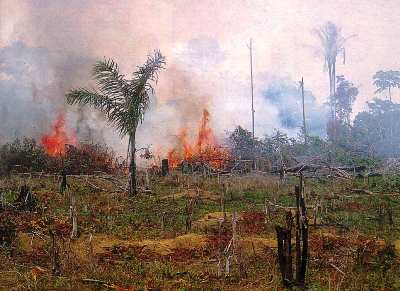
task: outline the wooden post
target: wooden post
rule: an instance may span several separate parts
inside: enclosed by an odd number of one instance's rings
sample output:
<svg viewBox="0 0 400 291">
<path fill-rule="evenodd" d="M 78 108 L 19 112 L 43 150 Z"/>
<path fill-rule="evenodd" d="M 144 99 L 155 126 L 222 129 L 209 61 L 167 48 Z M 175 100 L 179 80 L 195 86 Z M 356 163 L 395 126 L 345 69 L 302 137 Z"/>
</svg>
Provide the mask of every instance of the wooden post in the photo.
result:
<svg viewBox="0 0 400 291">
<path fill-rule="evenodd" d="M 149 173 L 149 169 L 146 168 L 145 171 L 145 189 L 150 189 L 150 182 Z"/>
<path fill-rule="evenodd" d="M 221 204 L 223 215 L 223 220 L 225 223 L 226 219 L 226 215 L 225 204 L 226 203 L 225 194 L 226 189 L 225 188 L 225 184 L 223 184 L 222 187 L 221 200 Z"/>
<path fill-rule="evenodd" d="M 165 218 L 166 212 L 164 212 L 162 213 L 161 222 L 161 229 L 163 233 L 165 230 Z"/>
<path fill-rule="evenodd" d="M 304 198 L 304 202 L 307 203 L 307 196 L 305 190 L 305 181 L 304 177 L 303 172 L 300 172 L 300 189 L 301 197 Z"/>
<path fill-rule="evenodd" d="M 275 226 L 275 228 L 277 235 L 278 258 L 279 265 L 282 279 L 282 284 L 285 285 L 286 274 L 285 272 L 286 260 L 284 248 L 285 232 L 283 227 L 279 226 Z"/>
<path fill-rule="evenodd" d="M 62 176 L 61 190 L 61 194 L 64 194 L 68 184 L 67 183 L 67 178 L 66 180 L 67 172 L 65 166 L 62 170 L 61 174 Z"/>
<path fill-rule="evenodd" d="M 71 204 L 70 208 L 71 212 L 72 224 L 71 238 L 73 237 L 77 237 L 77 228 L 78 230 L 77 223 L 77 214 L 76 203 L 76 199 L 73 195 L 71 198 Z"/>
<path fill-rule="evenodd" d="M 190 232 L 192 224 L 191 218 L 191 214 L 187 214 L 185 220 L 185 225 L 186 233 Z"/>
<path fill-rule="evenodd" d="M 92 234 L 91 234 L 88 241 L 89 247 L 88 251 L 89 251 L 88 255 L 91 267 L 93 267 L 93 244 L 92 240 L 93 240 Z"/>
<path fill-rule="evenodd" d="M 291 210 L 287 211 L 286 212 L 286 222 L 285 239 L 284 243 L 285 247 L 286 267 L 285 265 L 285 278 L 290 282 L 294 281 L 293 280 L 292 261 L 291 250 L 291 239 L 292 223 L 293 223 Z"/>
<path fill-rule="evenodd" d="M 52 251 L 53 255 L 52 262 L 52 271 L 53 275 L 57 275 L 56 276 L 60 274 L 60 266 L 59 255 L 56 244 L 56 236 L 54 232 L 52 230 L 50 234 L 52 238 Z"/>
<path fill-rule="evenodd" d="M 295 185 L 296 205 L 296 282 L 300 276 L 301 255 L 301 244 L 300 239 L 301 235 L 300 218 L 300 187 L 296 186 Z"/>
<path fill-rule="evenodd" d="M 107 220 L 108 228 L 111 233 L 112 230 L 113 222 L 113 218 L 110 212 L 109 212 L 107 216 Z"/>
<path fill-rule="evenodd" d="M 301 197 L 301 187 L 295 187 L 296 201 L 296 263 L 296 283 L 303 285 L 305 281 L 305 276 L 307 263 L 308 249 L 308 220 L 306 210 L 306 206 L 304 197 Z M 315 204 L 314 213 L 316 218 L 317 206 L 317 201 Z M 302 182 L 302 179 L 300 179 L 300 186 Z"/>
<path fill-rule="evenodd" d="M 236 228 L 237 224 L 236 215 L 234 211 L 231 216 L 232 218 L 232 246 L 233 254 L 236 255 L 236 249 L 237 233 Z"/>
<path fill-rule="evenodd" d="M 308 219 L 306 215 L 306 210 L 305 201 L 301 198 L 300 203 L 302 210 L 302 228 L 301 232 L 302 236 L 302 247 L 303 245 L 302 252 L 302 256 L 300 269 L 299 276 L 297 279 L 297 283 L 302 284 L 304 284 L 307 264 L 308 254 Z"/>
<path fill-rule="evenodd" d="M 389 206 L 387 212 L 388 210 L 388 217 L 389 225 L 393 225 L 392 212 L 391 206 L 390 208 Z"/>
<path fill-rule="evenodd" d="M 227 256 L 226 258 L 225 273 L 226 276 L 229 276 L 230 272 L 230 256 Z"/>
<path fill-rule="evenodd" d="M 318 210 L 319 206 L 318 201 L 317 199 L 314 204 L 313 212 L 314 214 L 313 220 L 314 222 L 314 227 L 317 227 L 317 218 Z"/>
</svg>

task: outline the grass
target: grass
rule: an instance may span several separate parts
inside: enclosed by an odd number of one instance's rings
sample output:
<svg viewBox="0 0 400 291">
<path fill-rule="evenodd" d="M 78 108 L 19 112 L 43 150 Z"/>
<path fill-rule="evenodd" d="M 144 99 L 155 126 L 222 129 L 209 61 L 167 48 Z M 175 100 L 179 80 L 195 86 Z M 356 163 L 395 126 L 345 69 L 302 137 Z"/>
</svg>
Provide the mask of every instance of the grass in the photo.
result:
<svg viewBox="0 0 400 291">
<path fill-rule="evenodd" d="M 265 198 L 285 207 L 295 206 L 294 188 L 299 182 L 298 177 L 290 177 L 282 184 L 277 176 L 260 173 L 214 177 L 187 175 L 172 171 L 167 177 L 151 176 L 150 187 L 153 193 L 128 198 L 110 179 L 98 177 L 67 177 L 70 188 L 64 196 L 59 195 L 59 181 L 57 176 L 25 177 L 15 174 L 9 179 L 0 179 L 0 190 L 7 202 L 12 202 L 18 196 L 20 186 L 29 185 L 37 198 L 37 208 L 22 210 L 8 209 L 8 214 L 14 217 L 18 228 L 10 243 L 3 244 L 0 249 L 0 290 L 115 290 L 117 285 L 122 290 L 221 290 L 283 290 L 278 267 L 274 225 L 284 222 L 284 210 L 273 208 L 267 217 L 265 213 Z M 306 179 L 306 191 L 310 204 L 322 197 L 324 213 L 320 214 L 324 222 L 316 227 L 311 226 L 313 214 L 309 208 L 310 224 L 310 254 L 306 278 L 307 290 L 395 290 L 400 288 L 399 251 L 392 246 L 400 241 L 400 208 L 398 195 L 387 196 L 398 192 L 400 181 L 398 177 L 377 177 L 367 185 L 365 179 Z M 78 216 L 78 238 L 70 238 L 71 226 L 70 213 L 71 197 L 75 197 Z M 237 229 L 238 239 L 236 248 L 224 253 L 219 250 L 226 248 L 232 238 L 231 212 L 239 217 Z M 226 193 L 225 199 L 228 222 L 221 223 L 221 191 Z M 354 192 L 354 189 L 363 189 L 383 195 L 370 195 Z M 84 279 L 104 281 L 110 285 L 86 281 Z M 230 261 L 229 274 L 226 273 L 226 259 Z M 391 208 L 393 224 L 388 219 Z M 379 207 L 384 210 L 379 220 Z M 35 267 L 40 267 L 42 271 L 35 273 Z M 56 233 L 53 245 L 52 236 Z M 122 181 L 125 177 L 116 177 Z"/>
</svg>

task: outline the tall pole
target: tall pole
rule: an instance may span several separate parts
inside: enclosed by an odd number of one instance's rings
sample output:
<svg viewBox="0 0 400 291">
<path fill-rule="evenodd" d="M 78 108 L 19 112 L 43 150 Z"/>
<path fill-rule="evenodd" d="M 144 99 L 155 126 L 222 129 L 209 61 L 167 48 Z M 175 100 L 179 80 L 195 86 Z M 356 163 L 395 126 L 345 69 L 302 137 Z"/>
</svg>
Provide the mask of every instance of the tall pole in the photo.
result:
<svg viewBox="0 0 400 291">
<path fill-rule="evenodd" d="M 304 81 L 302 76 L 302 80 L 299 82 L 302 89 L 302 98 L 303 116 L 303 128 L 304 140 L 306 146 L 307 144 L 307 133 L 306 126 L 305 109 L 304 92 Z"/>
<path fill-rule="evenodd" d="M 254 129 L 254 112 L 255 114 L 254 107 L 254 103 L 253 86 L 253 76 L 252 59 L 252 39 L 250 39 L 250 47 L 249 45 L 250 53 L 250 64 L 251 82 L 251 93 L 252 117 L 252 135 L 253 141 L 255 136 L 254 134 L 255 130 Z"/>
</svg>

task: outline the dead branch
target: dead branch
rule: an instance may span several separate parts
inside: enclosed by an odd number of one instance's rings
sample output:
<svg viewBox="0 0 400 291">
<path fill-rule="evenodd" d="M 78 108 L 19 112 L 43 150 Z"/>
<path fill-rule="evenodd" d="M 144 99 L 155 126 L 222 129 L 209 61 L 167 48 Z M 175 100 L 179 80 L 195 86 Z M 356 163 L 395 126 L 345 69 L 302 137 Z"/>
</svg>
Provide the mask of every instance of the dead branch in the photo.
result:
<svg viewBox="0 0 400 291">
<path fill-rule="evenodd" d="M 95 283 L 105 285 L 109 285 L 111 284 L 105 281 L 93 279 L 85 278 L 81 280 L 84 282 L 93 283 Z"/>
</svg>

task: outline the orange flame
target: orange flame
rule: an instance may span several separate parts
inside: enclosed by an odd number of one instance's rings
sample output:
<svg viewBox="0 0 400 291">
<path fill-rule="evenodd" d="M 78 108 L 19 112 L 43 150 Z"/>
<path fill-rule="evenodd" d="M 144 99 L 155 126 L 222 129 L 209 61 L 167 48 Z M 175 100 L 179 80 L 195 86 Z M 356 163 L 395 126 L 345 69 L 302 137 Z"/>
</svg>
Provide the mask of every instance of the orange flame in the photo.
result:
<svg viewBox="0 0 400 291">
<path fill-rule="evenodd" d="M 198 150 L 201 150 L 203 146 L 214 146 L 215 142 L 213 137 L 213 133 L 211 129 L 208 125 L 210 113 L 205 109 L 203 109 L 203 114 L 202 119 L 201 126 L 199 130 L 197 146 L 198 146 Z"/>
<path fill-rule="evenodd" d="M 181 142 L 181 147 L 168 152 L 167 157 L 168 155 L 169 164 L 172 168 L 176 168 L 180 166 L 181 162 L 185 159 L 190 163 L 193 162 L 208 163 L 213 166 L 218 168 L 222 168 L 224 162 L 229 160 L 230 157 L 228 149 L 221 147 L 216 144 L 212 130 L 208 125 L 210 117 L 209 112 L 205 109 L 203 109 L 202 121 L 198 133 L 197 144 L 194 145 L 190 143 L 187 137 L 187 131 L 183 130 L 178 136 Z"/>
<path fill-rule="evenodd" d="M 71 132 L 68 136 L 65 129 L 66 120 L 60 111 L 56 120 L 52 127 L 52 133 L 42 136 L 41 141 L 42 144 L 49 155 L 54 156 L 58 154 L 65 154 L 65 144 L 72 144 L 72 145 L 76 144 L 76 138 Z"/>
</svg>

